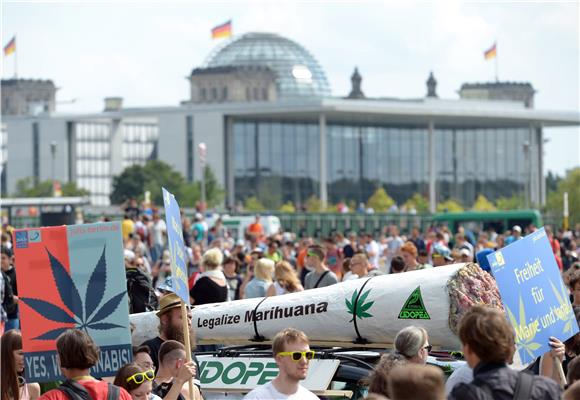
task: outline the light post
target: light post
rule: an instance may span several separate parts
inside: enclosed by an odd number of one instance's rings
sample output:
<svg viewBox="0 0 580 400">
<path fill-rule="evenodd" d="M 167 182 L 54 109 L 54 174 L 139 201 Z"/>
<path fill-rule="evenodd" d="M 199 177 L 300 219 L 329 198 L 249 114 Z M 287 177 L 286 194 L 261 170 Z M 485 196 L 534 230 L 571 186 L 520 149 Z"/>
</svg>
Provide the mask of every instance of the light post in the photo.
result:
<svg viewBox="0 0 580 400">
<path fill-rule="evenodd" d="M 531 197 L 530 188 L 531 186 L 530 177 L 527 172 L 529 167 L 530 167 L 529 163 L 530 153 L 530 142 L 526 140 L 523 144 L 524 156 L 524 167 L 525 187 L 525 191 L 524 195 L 525 199 L 525 207 L 528 208 L 530 207 L 530 203 Z"/>
<path fill-rule="evenodd" d="M 55 161 L 57 149 L 57 142 L 55 141 L 51 141 L 50 145 L 51 157 L 51 180 L 54 181 L 55 179 Z"/>
<path fill-rule="evenodd" d="M 202 205 L 201 209 L 205 211 L 206 199 L 205 175 L 205 167 L 207 148 L 204 142 L 198 144 L 198 151 L 201 169 L 201 201 Z"/>
</svg>

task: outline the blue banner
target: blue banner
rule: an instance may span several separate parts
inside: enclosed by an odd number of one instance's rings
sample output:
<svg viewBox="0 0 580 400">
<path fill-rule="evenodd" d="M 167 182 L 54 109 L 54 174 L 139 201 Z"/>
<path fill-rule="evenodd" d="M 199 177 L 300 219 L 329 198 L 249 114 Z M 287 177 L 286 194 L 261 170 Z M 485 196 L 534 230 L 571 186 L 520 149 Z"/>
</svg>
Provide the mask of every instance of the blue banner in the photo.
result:
<svg viewBox="0 0 580 400">
<path fill-rule="evenodd" d="M 543 228 L 487 256 L 497 283 L 508 318 L 515 330 L 517 348 L 523 364 L 528 363 L 550 350 L 549 337 L 552 336 L 564 341 L 577 333 L 579 329 L 569 297 L 569 291 L 564 284 L 545 230 Z"/>
<path fill-rule="evenodd" d="M 187 304 L 189 304 L 188 280 L 186 254 L 183 236 L 180 208 L 173 194 L 162 187 L 169 246 L 171 257 L 171 262 L 173 291 Z"/>
</svg>

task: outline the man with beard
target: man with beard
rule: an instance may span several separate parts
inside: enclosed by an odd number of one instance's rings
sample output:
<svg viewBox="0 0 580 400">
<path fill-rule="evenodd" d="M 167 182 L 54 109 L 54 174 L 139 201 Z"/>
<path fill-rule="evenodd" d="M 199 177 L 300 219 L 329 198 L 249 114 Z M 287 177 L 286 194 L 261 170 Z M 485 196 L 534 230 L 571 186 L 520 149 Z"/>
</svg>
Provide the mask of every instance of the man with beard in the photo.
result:
<svg viewBox="0 0 580 400">
<path fill-rule="evenodd" d="M 319 398 L 299 383 L 307 377 L 309 365 L 309 361 L 314 358 L 314 351 L 310 350 L 308 337 L 301 331 L 291 328 L 287 328 L 276 335 L 273 340 L 272 348 L 275 360 L 279 370 L 278 375 L 271 381 L 263 385 L 256 388 L 246 395 L 245 400 L 270 400 L 275 399 L 298 400 L 316 400 Z"/>
<path fill-rule="evenodd" d="M 174 340 L 180 343 L 185 344 L 181 311 L 181 298 L 174 293 L 171 293 L 164 296 L 160 299 L 160 308 L 157 314 L 159 321 L 159 335 L 141 344 L 141 346 L 147 346 L 150 350 L 151 356 L 155 365 L 155 371 L 157 372 L 159 368 L 159 351 L 163 343 L 168 340 Z M 199 389 L 200 385 L 198 363 L 196 358 L 192 351 L 192 361 L 194 362 L 196 371 L 193 382 Z M 195 341 L 191 327 L 191 314 L 188 310 L 188 324 L 190 332 L 191 347 L 194 348 Z"/>
</svg>

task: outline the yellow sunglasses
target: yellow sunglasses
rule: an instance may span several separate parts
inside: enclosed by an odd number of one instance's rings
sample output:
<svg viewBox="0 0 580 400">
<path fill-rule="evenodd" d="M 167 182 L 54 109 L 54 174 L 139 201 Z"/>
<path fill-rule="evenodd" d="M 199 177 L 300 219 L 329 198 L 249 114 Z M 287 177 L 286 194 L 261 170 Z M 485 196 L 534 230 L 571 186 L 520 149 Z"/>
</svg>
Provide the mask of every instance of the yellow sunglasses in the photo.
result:
<svg viewBox="0 0 580 400">
<path fill-rule="evenodd" d="M 291 356 L 291 357 L 294 362 L 298 362 L 304 357 L 308 360 L 314 359 L 315 351 L 310 350 L 308 351 L 303 351 L 283 352 L 277 353 L 277 355 L 284 356 Z"/>
<path fill-rule="evenodd" d="M 155 378 L 155 374 L 153 370 L 152 369 L 143 372 L 139 372 L 127 378 L 126 381 L 129 382 L 132 380 L 135 384 L 139 385 L 143 383 L 146 380 L 151 381 Z"/>
</svg>

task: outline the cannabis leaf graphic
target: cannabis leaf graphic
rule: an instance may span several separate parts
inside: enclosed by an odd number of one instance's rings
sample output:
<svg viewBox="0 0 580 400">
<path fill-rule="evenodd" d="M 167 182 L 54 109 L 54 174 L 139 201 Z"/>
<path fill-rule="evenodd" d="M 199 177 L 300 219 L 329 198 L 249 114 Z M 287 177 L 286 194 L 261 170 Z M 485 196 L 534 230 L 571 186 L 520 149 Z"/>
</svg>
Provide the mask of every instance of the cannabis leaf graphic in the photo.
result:
<svg viewBox="0 0 580 400">
<path fill-rule="evenodd" d="M 126 294 L 125 290 L 110 299 L 99 308 L 104 296 L 107 280 L 107 267 L 105 254 L 106 244 L 89 280 L 84 305 L 77 288 L 73 280 L 60 261 L 46 248 L 51 269 L 58 293 L 66 309 L 60 307 L 41 299 L 22 297 L 20 300 L 46 319 L 64 324 L 74 324 L 76 328 L 86 330 L 106 330 L 114 328 L 124 328 L 124 326 L 111 323 L 102 322 L 116 310 Z M 32 340 L 54 340 L 62 333 L 71 327 L 69 325 L 48 331 Z"/>
<path fill-rule="evenodd" d="M 375 302 L 371 301 L 366 303 L 365 302 L 369 294 L 372 289 L 368 290 L 361 295 L 357 302 L 358 293 L 358 289 L 356 289 L 353 294 L 351 300 L 345 299 L 345 301 L 348 311 L 348 313 L 353 315 L 353 318 L 348 322 L 353 322 L 356 317 L 360 319 L 365 318 L 372 317 L 373 315 L 367 312 Z M 356 303 L 356 310 L 355 307 L 355 301 Z"/>
<path fill-rule="evenodd" d="M 535 358 L 533 352 L 542 346 L 541 344 L 533 341 L 537 333 L 538 332 L 530 332 L 530 334 L 525 334 L 525 328 L 527 327 L 525 309 L 524 303 L 520 293 L 519 300 L 519 323 L 516 319 L 514 315 L 508 306 L 504 305 L 507 311 L 509 319 L 516 332 L 516 343 L 517 347 L 525 350 L 528 355 L 533 359 Z M 531 325 L 538 320 L 537 319 L 530 324 Z M 527 360 L 521 360 L 525 362 Z"/>
<path fill-rule="evenodd" d="M 554 294 L 558 301 L 559 305 L 558 309 L 567 309 L 566 314 L 556 313 L 557 318 L 565 322 L 564 329 L 563 327 L 564 332 L 569 332 L 571 335 L 573 332 L 573 325 L 576 321 L 575 315 L 571 306 L 568 298 L 567 291 L 563 286 L 562 281 L 560 281 L 560 291 L 557 289 L 551 280 L 549 280 L 552 289 Z"/>
</svg>

